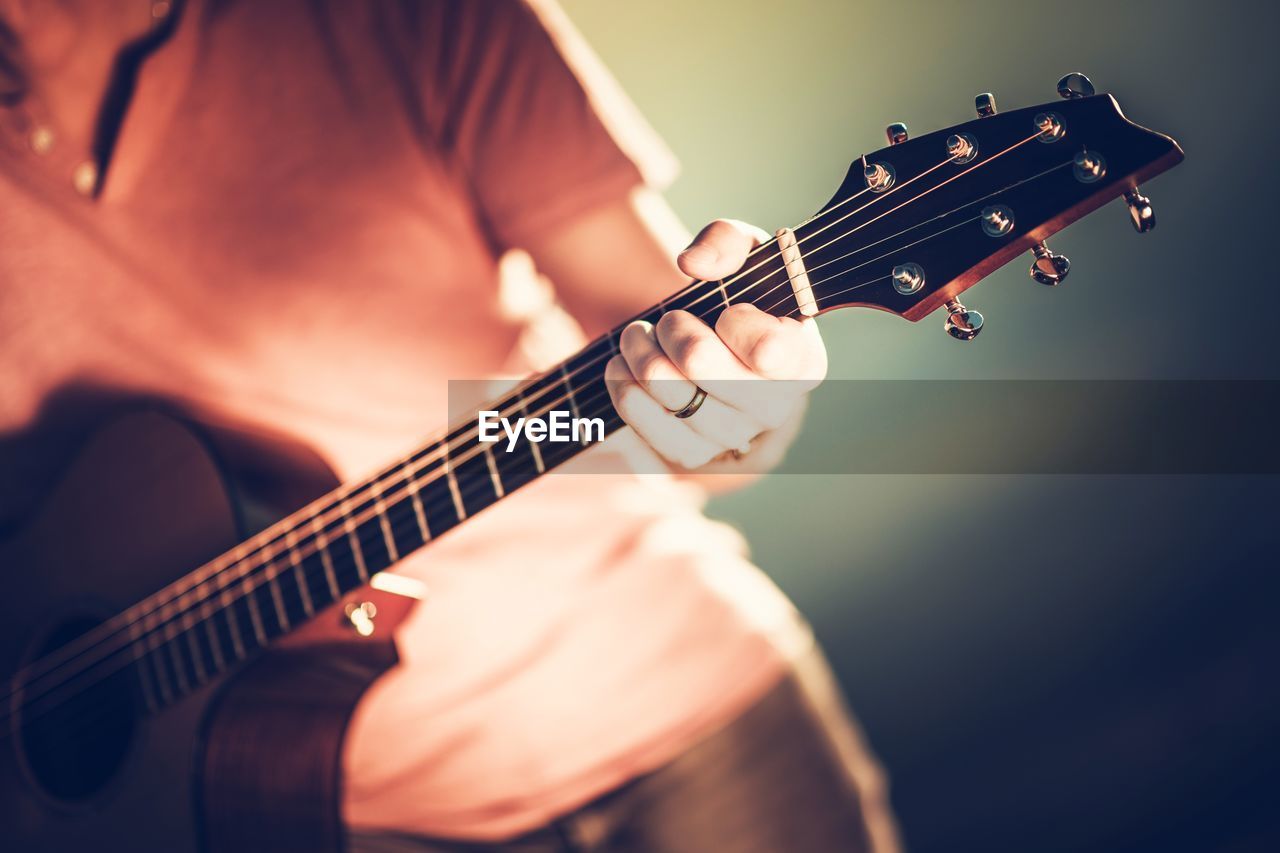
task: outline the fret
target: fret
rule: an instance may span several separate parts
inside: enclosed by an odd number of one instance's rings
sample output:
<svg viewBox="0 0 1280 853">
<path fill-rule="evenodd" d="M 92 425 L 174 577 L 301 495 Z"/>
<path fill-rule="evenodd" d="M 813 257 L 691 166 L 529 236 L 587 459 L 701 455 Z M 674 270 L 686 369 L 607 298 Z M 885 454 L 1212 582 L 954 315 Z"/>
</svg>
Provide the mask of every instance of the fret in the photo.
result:
<svg viewBox="0 0 1280 853">
<path fill-rule="evenodd" d="M 538 444 L 533 442 L 528 442 L 538 476 L 545 473 L 545 467 Z M 518 391 L 513 396 L 517 399 L 520 410 L 525 418 L 530 416 L 526 398 Z M 569 406 L 575 418 L 579 417 L 571 386 L 566 385 L 566 390 Z M 563 363 L 560 368 L 561 376 L 568 377 Z"/>
<path fill-rule="evenodd" d="M 286 533 L 284 538 L 289 560 L 299 592 L 304 613 L 308 618 L 314 615 L 315 611 L 314 604 L 306 575 L 297 551 L 297 528 L 291 527 Z"/>
<path fill-rule="evenodd" d="M 727 308 L 731 305 L 724 280 L 722 278 L 718 283 L 718 290 L 724 307 Z"/>
<path fill-rule="evenodd" d="M 504 436 L 499 444 L 485 446 L 492 449 L 490 457 L 493 461 L 493 466 L 502 486 L 502 492 L 496 494 L 495 500 L 510 492 L 515 491 L 545 471 L 545 465 L 540 444 L 529 440 L 522 431 L 512 445 Z M 540 389 L 534 394 L 545 396 L 547 404 L 555 410 L 564 411 L 564 401 L 559 381 L 541 377 L 535 385 L 527 387 L 526 392 L 536 387 Z M 540 416 L 531 414 L 528 401 L 531 397 L 514 394 L 499 404 L 501 411 L 519 411 L 527 418 L 533 416 L 543 417 L 546 413 L 539 407 Z"/>
<path fill-rule="evenodd" d="M 437 538 L 462 521 L 456 512 L 457 504 L 447 479 L 438 475 L 444 466 L 429 469 L 427 477 L 418 481 L 417 491 L 420 496 L 428 524 L 433 536 Z"/>
<path fill-rule="evenodd" d="M 286 611 L 283 597 L 279 583 L 278 573 L 275 569 L 274 560 L 276 555 L 267 559 L 267 564 L 262 570 L 267 576 L 267 581 L 273 606 L 277 617 L 277 622 L 282 632 L 289 630 L 290 625 Z"/>
<path fill-rule="evenodd" d="M 201 613 L 200 622 L 204 626 L 209 642 L 210 652 L 212 659 L 212 671 L 219 672 L 225 669 L 226 663 L 223 653 L 222 646 L 215 627 L 212 615 L 206 612 L 210 609 L 207 596 L 201 605 Z"/>
<path fill-rule="evenodd" d="M 467 514 L 452 465 L 450 455 L 449 439 L 447 437 L 443 445 L 444 450 L 443 465 L 449 490 L 452 498 L 459 522 L 466 520 Z"/>
<path fill-rule="evenodd" d="M 383 535 L 387 550 L 390 564 L 398 562 L 400 558 L 387 516 L 387 506 L 383 497 L 382 484 L 380 479 L 375 479 L 370 484 L 370 490 L 374 495 L 374 509 Z"/>
<path fill-rule="evenodd" d="M 195 621 L 202 625 L 209 640 L 210 656 L 209 666 L 212 672 L 220 672 L 225 668 L 226 662 L 224 658 L 222 645 L 217 635 L 213 619 L 215 611 L 212 601 L 214 595 L 202 592 L 198 586 L 194 594 L 198 595 L 200 599 L 198 614 Z"/>
<path fill-rule="evenodd" d="M 377 511 L 378 499 L 373 495 L 373 489 L 367 489 L 360 495 L 361 501 L 352 505 L 351 514 L 355 537 L 359 543 L 365 574 L 361 580 L 366 581 L 378 572 L 393 564 L 392 550 L 395 546 L 393 540 L 389 543 L 385 535 L 389 528 L 384 528 L 385 517 Z"/>
<path fill-rule="evenodd" d="M 178 684 L 179 698 L 186 695 L 193 689 L 203 683 L 203 651 L 199 644 L 199 635 L 194 629 L 194 624 L 188 624 L 186 616 L 191 611 L 187 611 L 182 618 L 182 626 L 169 643 L 174 666 L 178 676 Z"/>
<path fill-rule="evenodd" d="M 575 419 L 579 419 L 582 417 L 577 402 L 576 395 L 568 368 L 566 362 L 561 364 L 560 371 L 563 378 L 563 383 L 566 390 L 566 394 L 570 409 Z M 543 470 L 541 458 L 541 454 L 539 454 L 539 472 Z M 585 434 L 582 439 L 582 443 L 585 447 L 586 441 Z"/>
<path fill-rule="evenodd" d="M 349 525 L 350 517 L 345 517 L 336 520 L 325 529 L 339 595 L 356 588 L 367 582 L 367 574 L 362 574 L 362 565 L 367 568 L 367 564 L 358 561 L 352 534 L 347 530 L 355 531 L 354 526 Z M 362 551 L 359 555 L 362 561 L 364 556 Z"/>
<path fill-rule="evenodd" d="M 461 444 L 449 455 L 449 469 L 457 486 L 467 517 L 473 516 L 501 498 L 508 490 L 508 485 L 502 481 L 496 457 L 501 457 L 505 466 L 511 456 L 506 450 L 507 442 L 504 435 L 497 453 L 485 454 L 485 450 L 492 446 L 479 442 L 473 435 L 465 434 L 467 443 Z M 489 460 L 494 460 L 492 467 Z"/>
<path fill-rule="evenodd" d="M 162 641 L 158 636 L 158 625 L 155 629 L 146 625 L 146 642 L 147 650 L 146 655 L 155 674 L 155 684 L 159 692 L 159 703 L 163 708 L 172 702 L 172 689 L 170 685 L 170 679 L 165 667 L 165 658 L 163 654 L 157 655 Z M 161 621 L 165 618 L 165 611 L 170 605 L 166 604 L 159 609 Z"/>
<path fill-rule="evenodd" d="M 246 655 L 246 649 L 235 612 L 233 608 L 234 600 L 229 587 L 225 587 L 220 594 L 221 611 L 224 615 L 224 622 L 231 642 L 234 655 L 237 661 L 243 660 Z"/>
<path fill-rule="evenodd" d="M 189 649 L 194 666 L 194 680 L 197 685 L 203 684 L 207 679 L 203 650 L 199 647 L 198 636 L 193 624 L 184 631 L 187 637 Z"/>
<path fill-rule="evenodd" d="M 419 490 L 419 483 L 416 475 L 410 466 L 410 462 L 406 462 L 403 467 L 408 485 L 407 487 L 421 538 L 424 544 L 430 540 L 432 536 L 426 517 Z"/>
<path fill-rule="evenodd" d="M 315 533 L 317 548 L 321 560 L 332 601 L 336 601 L 342 596 L 342 591 L 338 585 L 331 553 L 329 549 L 329 541 L 318 517 L 312 516 L 311 525 Z"/>
<path fill-rule="evenodd" d="M 190 692 L 190 687 L 187 676 L 186 668 L 180 654 L 180 644 L 174 642 L 175 638 L 163 641 L 169 653 L 176 679 L 177 685 L 175 698 L 179 698 Z"/>
<path fill-rule="evenodd" d="M 343 498 L 340 505 L 340 510 L 343 516 L 342 520 L 352 552 L 359 577 L 362 583 L 368 583 L 369 573 L 351 514 L 349 496 Z"/>
<path fill-rule="evenodd" d="M 141 625 L 142 620 L 134 620 L 130 625 L 130 646 L 132 650 L 134 663 L 133 670 L 137 673 L 139 687 L 145 704 L 149 712 L 154 713 L 158 708 L 155 693 L 155 688 L 149 675 L 146 663 L 146 654 Z"/>
<path fill-rule="evenodd" d="M 493 456 L 491 444 L 483 443 L 482 448 L 496 500 L 502 498 L 505 493 L 496 463 Z"/>
<path fill-rule="evenodd" d="M 245 572 L 240 581 L 241 599 L 245 601 L 249 612 L 251 626 L 259 647 L 265 647 L 268 640 L 255 592 L 251 570 Z"/>
<path fill-rule="evenodd" d="M 398 544 L 400 554 L 402 559 L 406 557 L 421 547 L 425 542 L 421 537 L 415 511 L 408 499 L 403 499 L 388 506 L 388 516 L 393 537 Z M 376 577 L 373 582 L 378 582 Z"/>
</svg>

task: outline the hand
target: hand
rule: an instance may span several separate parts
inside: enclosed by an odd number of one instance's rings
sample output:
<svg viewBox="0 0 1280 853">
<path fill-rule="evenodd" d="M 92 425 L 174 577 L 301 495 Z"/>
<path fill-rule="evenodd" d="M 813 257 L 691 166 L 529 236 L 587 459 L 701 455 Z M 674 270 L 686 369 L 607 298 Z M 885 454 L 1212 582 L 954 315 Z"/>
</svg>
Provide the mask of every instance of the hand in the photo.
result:
<svg viewBox="0 0 1280 853">
<path fill-rule="evenodd" d="M 623 329 L 619 353 L 606 366 L 605 379 L 614 404 L 622 419 L 670 463 L 692 472 L 731 451 L 745 452 L 761 434 L 795 422 L 804 409 L 807 394 L 824 378 L 827 368 L 826 351 L 813 319 L 775 318 L 748 303 L 732 305 L 722 312 L 713 329 L 689 311 L 668 311 L 655 325 L 638 320 Z M 761 230 L 737 221 L 718 220 L 708 225 L 678 257 L 679 269 L 696 279 L 712 281 L 730 276 L 743 266 L 751 249 L 768 237 Z M 673 416 L 693 401 L 700 388 L 708 394 L 694 415 L 683 419 Z"/>
</svg>

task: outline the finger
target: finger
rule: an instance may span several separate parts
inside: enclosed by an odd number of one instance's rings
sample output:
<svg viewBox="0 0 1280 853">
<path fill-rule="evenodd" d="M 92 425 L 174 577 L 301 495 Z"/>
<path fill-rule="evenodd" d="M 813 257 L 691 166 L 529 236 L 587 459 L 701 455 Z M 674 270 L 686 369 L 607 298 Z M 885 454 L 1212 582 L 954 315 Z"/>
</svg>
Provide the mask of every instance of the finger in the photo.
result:
<svg viewBox="0 0 1280 853">
<path fill-rule="evenodd" d="M 712 396 L 750 417 L 758 424 L 768 429 L 779 427 L 793 415 L 806 388 L 799 383 L 770 381 L 751 371 L 705 323 L 688 313 L 676 311 L 663 316 L 655 327 L 659 344 L 678 369 Z"/>
<path fill-rule="evenodd" d="M 656 341 L 681 374 L 710 392 L 711 388 L 706 382 L 751 380 L 757 378 L 704 321 L 686 311 L 669 311 L 661 317 L 655 327 Z"/>
<path fill-rule="evenodd" d="M 723 450 L 692 430 L 685 419 L 677 419 L 668 411 L 635 380 L 622 356 L 615 356 L 606 364 L 605 381 L 615 408 L 624 421 L 665 459 L 689 470 L 701 467 L 719 455 Z"/>
<path fill-rule="evenodd" d="M 720 452 L 733 449 L 746 450 L 751 442 L 768 428 L 750 415 L 709 394 L 694 414 L 684 419 L 691 429 L 719 448 Z"/>
<path fill-rule="evenodd" d="M 677 257 L 677 263 L 682 271 L 696 279 L 711 281 L 721 279 L 741 269 L 750 251 L 769 238 L 761 229 L 739 221 L 722 219 L 714 221 L 702 229 L 689 246 Z"/>
<path fill-rule="evenodd" d="M 662 350 L 657 340 L 653 325 L 644 321 L 636 321 L 625 327 L 621 335 L 619 348 L 632 376 L 652 396 L 670 411 L 678 411 L 688 405 L 698 389 L 674 364 Z"/>
<path fill-rule="evenodd" d="M 717 335 L 745 366 L 763 378 L 793 381 L 803 391 L 812 390 L 825 376 L 827 368 L 826 350 L 815 322 L 810 318 L 801 321 L 788 317 L 775 317 L 749 304 L 745 303 L 728 307 L 717 320 L 715 330 Z"/>
</svg>

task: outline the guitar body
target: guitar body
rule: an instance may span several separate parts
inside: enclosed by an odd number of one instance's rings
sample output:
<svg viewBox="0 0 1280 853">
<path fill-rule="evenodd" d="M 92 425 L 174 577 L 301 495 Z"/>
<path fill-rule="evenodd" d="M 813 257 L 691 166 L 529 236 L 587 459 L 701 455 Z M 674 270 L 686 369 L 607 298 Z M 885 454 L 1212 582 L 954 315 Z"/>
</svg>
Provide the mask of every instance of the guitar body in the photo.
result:
<svg viewBox="0 0 1280 853">
<path fill-rule="evenodd" d="M 365 587 L 354 598 L 378 605 L 377 629 L 367 638 L 355 634 L 338 604 L 228 677 L 215 678 L 156 715 L 144 715 L 134 686 L 122 676 L 111 677 L 45 714 L 15 714 L 0 737 L 0 820 L 8 849 L 31 851 L 192 851 L 341 850 L 341 751 L 345 729 L 358 698 L 396 659 L 391 631 L 411 606 L 410 600 Z M 9 596 L 0 628 L 0 671 L 6 676 L 244 540 L 249 506 L 261 506 L 260 497 L 246 490 L 208 440 L 180 420 L 151 411 L 125 416 L 94 436 L 17 538 L 0 543 L 0 567 Z M 313 464 L 279 512 L 296 508 L 334 484 Z"/>
</svg>

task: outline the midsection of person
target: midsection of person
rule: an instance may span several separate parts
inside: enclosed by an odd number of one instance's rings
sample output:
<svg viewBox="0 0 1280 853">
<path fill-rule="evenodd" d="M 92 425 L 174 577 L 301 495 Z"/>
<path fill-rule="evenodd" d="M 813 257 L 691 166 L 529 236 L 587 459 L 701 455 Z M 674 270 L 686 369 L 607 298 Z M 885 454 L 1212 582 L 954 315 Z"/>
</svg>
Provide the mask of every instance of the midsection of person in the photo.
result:
<svg viewBox="0 0 1280 853">
<path fill-rule="evenodd" d="M 640 178 L 588 112 L 580 91 L 565 89 L 582 149 L 557 209 L 540 216 L 518 192 L 477 211 L 474 163 L 463 163 L 405 102 L 396 72 L 358 33 L 377 20 L 359 17 L 332 32 L 337 43 L 294 37 L 299 29 L 322 27 L 301 4 L 261 16 L 229 3 L 215 16 L 191 2 L 176 33 L 145 67 L 96 198 L 77 197 L 66 178 L 81 153 L 62 146 L 37 157 L 12 135 L 0 158 L 3 204 L 0 265 L 7 306 L 0 314 L 0 358 L 7 364 L 0 396 L 0 429 L 13 438 L 39 423 L 57 436 L 96 416 L 95 406 L 52 408 L 49 400 L 85 385 L 112 397 L 163 397 L 215 421 L 287 434 L 317 449 L 346 480 L 405 453 L 446 421 L 448 380 L 475 379 L 530 366 L 513 354 L 527 320 L 503 314 L 497 273 L 499 247 L 539 228 L 565 227 L 590 210 L 625 199 Z M 788 648 L 805 637 L 788 603 L 744 557 L 740 537 L 701 516 L 701 491 L 670 477 L 565 473 L 544 478 L 397 568 L 426 580 L 432 597 L 399 636 L 403 664 L 374 688 L 357 713 L 348 746 L 346 817 L 354 825 L 493 839 L 529 829 L 659 764 L 744 709 L 781 677 Z M 20 441 L 26 467 L 53 466 L 58 448 L 36 437 Z M 625 434 L 597 452 L 645 454 L 639 440 Z M 548 150 L 520 157 L 547 170 L 567 161 Z M 325 50 L 342 52 L 349 64 L 336 72 Z M 551 68 L 546 80 L 568 87 L 563 70 Z M 565 337 L 563 356 L 581 341 Z"/>
</svg>

